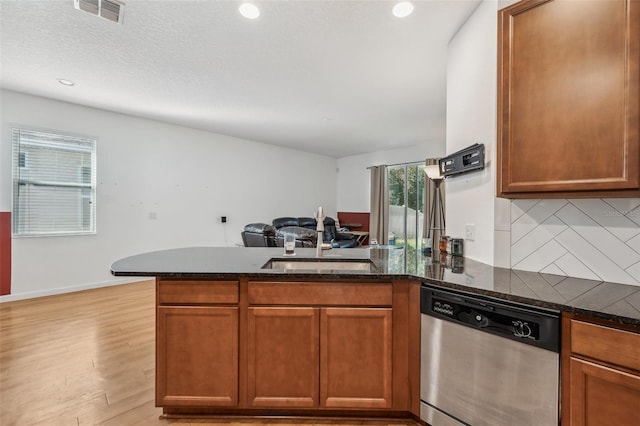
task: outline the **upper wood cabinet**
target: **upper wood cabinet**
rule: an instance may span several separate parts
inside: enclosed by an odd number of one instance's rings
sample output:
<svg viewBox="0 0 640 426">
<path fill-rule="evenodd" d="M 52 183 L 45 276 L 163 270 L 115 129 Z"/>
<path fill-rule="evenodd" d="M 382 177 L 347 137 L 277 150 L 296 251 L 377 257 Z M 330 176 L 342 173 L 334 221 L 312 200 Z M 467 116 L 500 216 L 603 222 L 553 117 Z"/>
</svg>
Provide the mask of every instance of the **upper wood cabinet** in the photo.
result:
<svg viewBox="0 0 640 426">
<path fill-rule="evenodd" d="M 498 24 L 498 197 L 514 198 L 587 197 L 640 197 L 640 0 L 591 0 L 573 1 L 551 0 L 526 0 L 499 11 Z"/>
</svg>

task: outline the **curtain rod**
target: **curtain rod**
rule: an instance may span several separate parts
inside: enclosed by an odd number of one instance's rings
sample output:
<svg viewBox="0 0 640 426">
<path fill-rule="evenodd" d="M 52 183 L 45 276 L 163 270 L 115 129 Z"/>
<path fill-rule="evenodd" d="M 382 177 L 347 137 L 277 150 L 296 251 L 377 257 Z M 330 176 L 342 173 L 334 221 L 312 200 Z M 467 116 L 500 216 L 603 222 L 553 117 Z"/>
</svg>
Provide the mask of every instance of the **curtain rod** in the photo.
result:
<svg viewBox="0 0 640 426">
<path fill-rule="evenodd" d="M 413 162 L 402 163 L 388 164 L 390 165 L 384 164 L 380 164 L 388 167 L 390 167 L 402 165 L 409 165 L 426 164 L 426 161 L 417 161 Z M 369 166 L 365 168 L 367 169 L 371 169 L 377 166 Z"/>
</svg>

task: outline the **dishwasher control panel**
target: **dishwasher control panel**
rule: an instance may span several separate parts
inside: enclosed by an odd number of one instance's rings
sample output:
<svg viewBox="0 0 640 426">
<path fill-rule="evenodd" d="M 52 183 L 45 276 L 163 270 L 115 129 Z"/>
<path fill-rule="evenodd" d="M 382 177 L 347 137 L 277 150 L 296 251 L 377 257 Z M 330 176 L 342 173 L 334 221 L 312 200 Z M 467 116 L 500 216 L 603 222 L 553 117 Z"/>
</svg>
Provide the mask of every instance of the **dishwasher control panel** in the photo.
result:
<svg viewBox="0 0 640 426">
<path fill-rule="evenodd" d="M 559 312 L 515 304 L 500 300 L 495 300 L 474 295 L 433 288 L 428 286 L 423 286 L 421 290 L 421 313 L 428 315 L 510 339 L 551 350 L 559 351 L 559 335 L 560 325 Z"/>
<path fill-rule="evenodd" d="M 496 333 L 505 334 L 509 334 L 516 338 L 522 338 L 538 340 L 540 327 L 539 323 L 527 318 L 521 318 L 517 312 L 512 312 L 508 315 L 506 315 L 495 312 L 495 306 L 490 306 L 485 303 L 482 305 L 476 301 L 472 303 L 461 298 L 458 302 L 447 301 L 433 296 L 432 301 L 432 309 L 434 313 L 442 315 L 473 327 L 493 329 Z"/>
<path fill-rule="evenodd" d="M 454 315 L 454 309 L 453 305 L 447 302 L 433 299 L 433 311 L 437 313 L 451 317 L 455 316 Z"/>
</svg>

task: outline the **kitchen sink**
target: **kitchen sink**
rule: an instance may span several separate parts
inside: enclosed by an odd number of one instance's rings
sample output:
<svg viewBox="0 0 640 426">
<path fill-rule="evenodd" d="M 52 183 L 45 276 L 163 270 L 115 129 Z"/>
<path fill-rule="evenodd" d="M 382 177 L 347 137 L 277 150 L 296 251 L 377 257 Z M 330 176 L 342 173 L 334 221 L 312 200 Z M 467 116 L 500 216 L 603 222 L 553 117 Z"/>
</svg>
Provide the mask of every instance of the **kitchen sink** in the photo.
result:
<svg viewBox="0 0 640 426">
<path fill-rule="evenodd" d="M 371 271 L 374 265 L 369 259 L 344 259 L 338 260 L 332 259 L 313 258 L 309 259 L 270 259 L 261 269 L 302 271 L 300 270 L 321 272 L 342 271 Z"/>
</svg>

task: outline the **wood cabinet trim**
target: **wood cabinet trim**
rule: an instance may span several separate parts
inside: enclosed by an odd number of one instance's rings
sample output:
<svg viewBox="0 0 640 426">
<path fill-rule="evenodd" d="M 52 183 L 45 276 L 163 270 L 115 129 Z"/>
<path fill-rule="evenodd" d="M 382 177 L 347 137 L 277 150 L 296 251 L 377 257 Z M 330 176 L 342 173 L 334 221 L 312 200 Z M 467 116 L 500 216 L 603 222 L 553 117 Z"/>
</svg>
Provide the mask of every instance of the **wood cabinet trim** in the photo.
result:
<svg viewBox="0 0 640 426">
<path fill-rule="evenodd" d="M 571 320 L 571 350 L 572 354 L 578 354 L 583 356 L 640 372 L 640 334 L 576 320 Z"/>
<path fill-rule="evenodd" d="M 184 396 L 166 396 L 162 398 L 162 405 L 179 407 L 220 406 L 228 407 L 236 405 L 236 401 L 230 397 L 206 397 Z"/>
<path fill-rule="evenodd" d="M 248 299 L 250 305 L 284 305 L 307 306 L 392 306 L 393 300 L 393 285 L 389 283 L 361 283 L 345 282 L 341 283 L 329 282 L 249 282 Z"/>
<path fill-rule="evenodd" d="M 407 339 L 409 344 L 406 354 L 409 363 L 408 367 L 409 389 L 409 400 L 411 413 L 418 419 L 420 415 L 420 396 L 421 376 L 420 372 L 421 366 L 421 328 L 420 293 L 421 282 L 417 281 L 409 281 L 408 319 L 409 323 Z M 396 351 L 394 347 L 394 354 L 404 354 L 404 351 L 400 350 Z M 394 337 L 397 330 L 394 323 Z M 401 376 L 394 376 L 394 380 Z M 406 334 L 407 330 L 401 330 Z M 394 312 L 397 310 L 394 305 Z M 395 402 L 395 393 L 394 395 L 394 404 Z"/>
<path fill-rule="evenodd" d="M 239 355 L 239 407 L 245 408 L 249 406 L 248 399 L 248 352 L 247 348 L 248 344 L 248 305 L 247 301 L 248 287 L 248 279 L 245 277 L 241 277 L 239 285 L 239 343 L 238 347 Z"/>
<path fill-rule="evenodd" d="M 560 402 L 561 425 L 570 425 L 571 413 L 571 406 L 570 402 L 571 398 L 571 388 L 570 384 L 571 380 L 571 371 L 570 367 L 571 353 L 571 319 L 573 318 L 573 314 L 565 312 L 562 313 L 561 328 L 561 340 L 560 369 L 561 379 L 560 394 Z"/>
<path fill-rule="evenodd" d="M 214 304 L 237 304 L 239 300 L 239 281 L 201 280 L 175 280 L 157 279 L 156 283 L 157 303 L 161 305 Z"/>
</svg>

